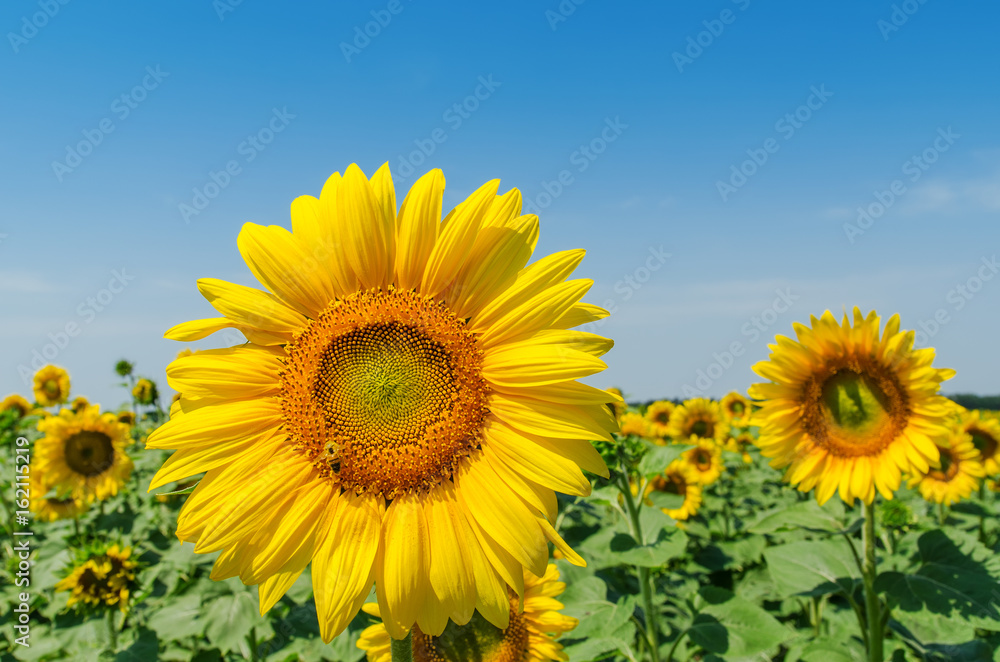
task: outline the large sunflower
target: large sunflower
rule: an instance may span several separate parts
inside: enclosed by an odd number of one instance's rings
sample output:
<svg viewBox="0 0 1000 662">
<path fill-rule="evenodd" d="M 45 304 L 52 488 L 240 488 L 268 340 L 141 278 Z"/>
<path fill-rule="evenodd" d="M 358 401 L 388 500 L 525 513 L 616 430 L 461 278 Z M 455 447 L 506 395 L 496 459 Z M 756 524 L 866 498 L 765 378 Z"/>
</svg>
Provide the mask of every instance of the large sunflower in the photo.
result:
<svg viewBox="0 0 1000 662">
<path fill-rule="evenodd" d="M 670 429 L 670 417 L 675 408 L 675 404 L 669 401 L 657 401 L 650 404 L 646 409 L 645 416 L 651 435 L 660 438 L 669 437 Z"/>
<path fill-rule="evenodd" d="M 704 486 L 708 486 L 719 478 L 724 468 L 721 446 L 713 440 L 692 436 L 689 441 L 694 447 L 684 452 L 681 459 L 692 469 L 693 475 L 698 483 Z"/>
<path fill-rule="evenodd" d="M 702 503 L 702 488 L 697 470 L 684 460 L 674 460 L 664 471 L 662 475 L 654 477 L 646 487 L 646 496 L 655 491 L 678 495 L 684 498 L 683 504 L 679 508 L 673 509 L 661 509 L 665 514 L 678 521 L 686 520 L 695 515 Z"/>
<path fill-rule="evenodd" d="M 726 420 L 718 403 L 705 398 L 695 398 L 686 401 L 674 410 L 670 418 L 669 434 L 677 442 L 684 443 L 693 436 L 703 439 L 710 439 L 722 445 L 730 432 L 730 425 Z"/>
<path fill-rule="evenodd" d="M 554 564 L 549 563 L 543 576 L 537 577 L 525 570 L 523 574 L 524 586 L 524 605 L 521 611 L 518 596 L 509 591 L 509 626 L 500 630 L 477 614 L 465 625 L 449 624 L 441 636 L 429 636 L 415 628 L 413 635 L 413 662 L 467 662 L 474 659 L 480 662 L 542 662 L 554 660 L 569 660 L 559 644 L 554 639 L 577 626 L 577 619 L 560 614 L 563 605 L 554 598 L 565 590 L 565 583 L 559 581 L 559 570 Z M 376 623 L 364 629 L 357 643 L 358 648 L 366 651 L 368 662 L 391 662 L 391 640 L 383 623 Z M 365 612 L 381 619 L 379 606 L 373 603 L 364 606 Z"/>
<path fill-rule="evenodd" d="M 752 385 L 751 396 L 763 401 L 752 422 L 762 426 L 757 444 L 775 468 L 788 467 L 784 478 L 804 492 L 816 488 L 816 498 L 822 505 L 837 491 L 845 502 L 853 504 L 855 497 L 871 504 L 876 489 L 888 499 L 899 486 L 903 472 L 926 472 L 940 454 L 933 440 L 947 435 L 946 419 L 951 409 L 938 392 L 941 382 L 954 376 L 954 370 L 933 368 L 934 349 L 913 349 L 914 331 L 901 332 L 898 314 L 889 319 L 880 340 L 880 319 L 874 311 L 864 318 L 855 307 L 852 324 L 846 313 L 840 325 L 828 310 L 820 319 L 811 316 L 811 327 L 795 324 L 798 341 L 778 335 L 769 360 L 754 365 L 754 372 L 772 382 Z"/>
<path fill-rule="evenodd" d="M 584 496 L 592 488 L 580 468 L 609 475 L 590 439 L 611 440 L 616 424 L 606 405 L 609 393 L 574 381 L 602 370 L 611 340 L 569 328 L 606 316 L 605 310 L 579 302 L 592 281 L 566 279 L 583 257 L 583 250 L 561 252 L 525 266 L 538 238 L 538 217 L 521 214 L 517 189 L 498 197 L 496 180 L 481 187 L 441 220 L 444 175 L 435 169 L 416 182 L 398 211 L 387 165 L 368 180 L 356 164 L 327 180 L 319 199 L 303 195 L 292 203 L 292 230 L 245 224 L 237 242 L 245 261 L 269 292 L 210 279 L 199 280 L 200 291 L 224 317 L 184 323 L 166 332 L 168 338 L 190 342 L 226 327 L 238 328 L 250 343 L 180 358 L 167 367 L 169 385 L 182 394 L 178 414 L 149 436 L 147 447 L 177 449 L 154 478 L 150 489 L 206 471 L 179 516 L 177 534 L 202 554 L 222 550 L 212 576 L 259 584 L 261 612 L 267 612 L 310 562 L 322 639 L 327 641 L 343 630 L 361 607 L 374 581 L 382 616 L 392 637 L 403 638 L 415 622 L 426 635 L 440 636 L 449 620 L 466 624 L 476 609 L 495 627 L 507 628 L 509 616 L 508 586 L 523 594 L 523 568 L 544 574 L 551 540 L 572 561 L 583 563 L 552 528 L 557 506 L 554 490 Z"/>
<path fill-rule="evenodd" d="M 35 442 L 35 459 L 47 485 L 55 489 L 60 498 L 71 497 L 90 503 L 95 500 L 103 500 L 116 494 L 129 477 L 133 465 L 125 450 L 130 440 L 128 426 L 117 421 L 113 414 L 100 415 L 100 405 L 92 405 L 79 414 L 63 408 L 59 414 L 40 421 L 37 428 L 47 436 Z"/>
<path fill-rule="evenodd" d="M 918 486 L 921 494 L 928 501 L 949 505 L 969 496 L 978 489 L 980 480 L 987 475 L 971 436 L 961 431 L 957 431 L 950 436 L 937 442 L 940 455 L 939 461 L 925 473 L 919 473 L 911 477 L 908 483 L 909 487 Z"/>
<path fill-rule="evenodd" d="M 740 426 L 745 424 L 749 418 L 751 411 L 751 404 L 749 400 L 739 392 L 733 391 L 724 396 L 720 402 L 720 407 L 723 413 L 732 425 Z"/>
<path fill-rule="evenodd" d="M 67 402 L 70 389 L 70 380 L 67 371 L 54 365 L 46 365 L 36 372 L 33 381 L 33 391 L 37 403 L 43 407 L 47 407 Z"/>
<path fill-rule="evenodd" d="M 972 442 L 980 455 L 983 466 L 987 475 L 994 476 L 1000 473 L 1000 423 L 997 419 L 984 416 L 978 409 L 970 412 L 963 413 L 961 417 L 961 429 L 972 437 Z"/>
<path fill-rule="evenodd" d="M 56 495 L 47 496 L 50 490 L 43 480 L 42 471 L 33 465 L 30 472 L 29 488 L 30 494 L 29 509 L 38 520 L 51 522 L 56 520 L 73 518 L 85 512 L 88 507 L 85 501 L 78 497 L 69 496 L 62 498 Z"/>
</svg>

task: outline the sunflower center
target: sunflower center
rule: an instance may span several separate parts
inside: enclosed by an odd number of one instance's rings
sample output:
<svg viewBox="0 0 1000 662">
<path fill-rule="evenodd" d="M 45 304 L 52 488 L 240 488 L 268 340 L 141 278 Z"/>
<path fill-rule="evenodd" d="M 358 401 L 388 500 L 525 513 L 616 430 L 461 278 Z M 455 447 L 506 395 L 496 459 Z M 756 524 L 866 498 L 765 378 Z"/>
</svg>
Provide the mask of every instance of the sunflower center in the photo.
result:
<svg viewBox="0 0 1000 662">
<path fill-rule="evenodd" d="M 980 453 L 983 459 L 986 460 L 993 458 L 995 456 L 1000 445 L 996 439 L 985 431 L 974 428 L 968 431 L 972 438 L 974 446 Z"/>
<path fill-rule="evenodd" d="M 508 629 L 501 630 L 491 624 L 476 611 L 468 623 L 460 626 L 450 620 L 441 636 L 433 637 L 423 634 L 415 624 L 413 631 L 413 662 L 521 662 L 526 659 L 529 647 L 529 633 L 527 624 L 522 614 L 517 611 L 517 596 L 511 599 L 512 604 Z"/>
<path fill-rule="evenodd" d="M 654 417 L 654 421 L 659 424 L 664 425 L 668 424 L 670 417 L 668 413 L 664 412 L 659 412 Z"/>
<path fill-rule="evenodd" d="M 66 464 L 75 472 L 89 477 L 99 475 L 108 469 L 114 463 L 114 448 L 110 437 L 102 432 L 88 430 L 84 430 L 67 438 L 64 447 Z"/>
<path fill-rule="evenodd" d="M 676 473 L 670 473 L 663 476 L 658 476 L 654 478 L 653 487 L 654 490 L 665 493 L 685 496 L 687 487 L 686 482 L 680 474 Z"/>
<path fill-rule="evenodd" d="M 311 456 L 317 468 L 346 487 L 376 493 L 391 499 L 403 492 L 428 488 L 451 475 L 458 461 L 480 445 L 484 420 L 488 412 L 488 390 L 481 374 L 482 354 L 471 331 L 441 303 L 411 292 L 371 290 L 335 302 L 307 326 L 286 349 L 289 357 L 282 375 L 284 424 L 295 447 Z"/>
<path fill-rule="evenodd" d="M 928 474 L 933 479 L 946 482 L 951 480 L 958 474 L 959 468 L 958 460 L 954 455 L 951 449 L 940 448 L 940 468 L 929 471 Z"/>
<path fill-rule="evenodd" d="M 710 453 L 703 449 L 698 449 L 693 453 L 692 458 L 693 462 L 697 469 L 701 471 L 706 471 L 712 468 L 712 457 Z"/>
<path fill-rule="evenodd" d="M 710 422 L 705 420 L 697 420 L 692 424 L 690 429 L 692 434 L 701 437 L 711 436 L 712 432 L 712 426 Z"/>
<path fill-rule="evenodd" d="M 745 412 L 745 407 L 742 402 L 736 401 L 730 405 L 730 409 L 732 413 L 739 415 Z"/>
<path fill-rule="evenodd" d="M 819 444 L 835 455 L 842 457 L 874 456 L 887 448 L 906 426 L 909 413 L 906 394 L 893 373 L 876 365 L 861 365 L 853 360 L 851 365 L 836 368 L 815 377 L 806 384 L 803 410 L 803 426 L 807 433 Z"/>
<path fill-rule="evenodd" d="M 43 389 L 48 396 L 53 397 L 57 396 L 60 391 L 58 383 L 52 379 L 47 379 L 43 385 Z"/>
</svg>

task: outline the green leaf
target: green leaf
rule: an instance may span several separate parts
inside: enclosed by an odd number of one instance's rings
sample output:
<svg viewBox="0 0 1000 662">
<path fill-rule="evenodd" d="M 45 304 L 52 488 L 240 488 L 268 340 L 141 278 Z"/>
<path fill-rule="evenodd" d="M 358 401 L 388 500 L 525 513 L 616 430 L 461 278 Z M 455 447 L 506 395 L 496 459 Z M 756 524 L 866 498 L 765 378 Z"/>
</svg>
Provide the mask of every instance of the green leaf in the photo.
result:
<svg viewBox="0 0 1000 662">
<path fill-rule="evenodd" d="M 829 539 L 819 541 L 803 541 L 772 547 L 764 551 L 764 556 L 778 593 L 785 596 L 799 595 L 816 596 L 830 593 L 845 592 L 853 593 L 856 584 L 861 578 L 846 539 Z"/>
<path fill-rule="evenodd" d="M 933 644 L 924 644 L 911 632 L 900 623 L 891 619 L 889 623 L 889 628 L 913 651 L 918 655 L 923 662 L 992 662 L 992 649 L 986 642 L 979 640 L 971 640 L 960 643 L 946 644 L 937 643 Z"/>
<path fill-rule="evenodd" d="M 651 503 L 653 507 L 663 509 L 674 510 L 682 507 L 686 498 L 682 495 L 656 491 L 649 493 L 648 499 Z"/>
<path fill-rule="evenodd" d="M 170 598 L 165 607 L 150 614 L 148 620 L 150 626 L 162 640 L 166 641 L 182 639 L 192 636 L 199 636 L 204 633 L 206 626 L 206 621 L 202 619 L 201 595 L 189 593 L 179 597 Z"/>
<path fill-rule="evenodd" d="M 114 662 L 136 662 L 157 659 L 159 643 L 156 633 L 151 630 L 144 628 L 140 628 L 137 632 L 134 640 L 128 647 L 114 655 Z"/>
<path fill-rule="evenodd" d="M 780 508 L 765 514 L 748 528 L 751 533 L 764 534 L 787 530 L 802 529 L 815 532 L 832 533 L 857 530 L 860 520 L 845 529 L 838 515 L 832 506 L 822 507 L 812 500 L 795 503 L 788 507 Z"/>
<path fill-rule="evenodd" d="M 641 545 L 630 535 L 622 533 L 617 534 L 611 541 L 610 548 L 619 558 L 620 563 L 642 567 L 661 567 L 669 561 L 682 555 L 686 549 L 687 541 L 687 535 L 678 529 L 661 529 L 655 542 L 649 544 Z"/>
<path fill-rule="evenodd" d="M 688 631 L 691 640 L 708 652 L 725 656 L 726 661 L 755 658 L 760 659 L 762 654 L 773 649 L 794 636 L 793 632 L 782 625 L 763 609 L 739 597 L 724 589 L 707 585 L 699 591 L 699 599 L 696 604 L 700 611 Z"/>
<path fill-rule="evenodd" d="M 220 597 L 204 606 L 205 632 L 210 643 L 220 648 L 223 652 L 238 651 L 251 630 L 261 619 L 256 605 L 249 592 L 241 592 Z"/>
<path fill-rule="evenodd" d="M 647 450 L 638 467 L 640 473 L 647 478 L 661 474 L 672 462 L 680 457 L 686 451 L 693 447 L 686 444 L 673 444 L 666 446 L 662 446 L 646 442 Z"/>
<path fill-rule="evenodd" d="M 940 529 L 921 534 L 918 543 L 920 565 L 915 573 L 887 572 L 879 576 L 876 586 L 880 592 L 885 592 L 897 618 L 905 623 L 908 617 L 919 619 L 929 613 L 984 629 L 996 631 L 1000 630 L 1000 614 L 997 599 L 1000 594 L 1000 563 L 991 551 L 974 541 L 967 542 L 962 549 Z"/>
<path fill-rule="evenodd" d="M 558 600 L 564 604 L 563 614 L 579 619 L 580 623 L 567 638 L 593 638 L 610 637 L 625 624 L 630 622 L 635 606 L 633 596 L 626 596 L 616 604 L 607 600 L 607 587 L 599 577 L 591 576 L 568 586 Z"/>
</svg>

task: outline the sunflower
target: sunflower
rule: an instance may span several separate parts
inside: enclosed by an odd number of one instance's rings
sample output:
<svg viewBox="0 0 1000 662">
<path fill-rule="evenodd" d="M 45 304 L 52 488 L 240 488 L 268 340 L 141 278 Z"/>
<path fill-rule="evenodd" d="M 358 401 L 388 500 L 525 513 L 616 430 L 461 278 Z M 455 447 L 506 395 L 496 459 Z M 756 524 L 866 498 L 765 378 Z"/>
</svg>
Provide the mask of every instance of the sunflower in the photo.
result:
<svg viewBox="0 0 1000 662">
<path fill-rule="evenodd" d="M 948 435 L 946 420 L 951 410 L 945 398 L 937 394 L 941 382 L 954 376 L 954 370 L 932 368 L 934 349 L 913 349 L 914 331 L 901 332 L 898 314 L 889 319 L 879 339 L 880 317 L 873 311 L 866 317 L 855 307 L 852 325 L 846 313 L 840 325 L 828 310 L 820 319 L 811 317 L 811 327 L 795 324 L 798 342 L 779 335 L 768 360 L 754 366 L 755 373 L 772 382 L 752 385 L 751 396 L 761 401 L 762 409 L 754 414 L 752 423 L 762 426 L 757 444 L 775 469 L 788 467 L 784 478 L 803 492 L 816 488 L 816 498 L 821 505 L 837 492 L 850 505 L 857 497 L 870 504 L 877 489 L 887 500 L 899 486 L 903 472 L 925 473 L 940 455 L 933 440 Z"/>
<path fill-rule="evenodd" d="M 1000 473 L 1000 421 L 983 416 L 982 412 L 975 410 L 963 414 L 960 421 L 962 431 L 970 435 L 974 446 L 980 454 L 982 463 L 987 475 L 994 476 Z"/>
<path fill-rule="evenodd" d="M 656 437 L 661 438 L 669 436 L 670 427 L 669 426 L 670 417 L 675 408 L 674 402 L 666 401 L 656 401 L 648 406 L 645 413 L 645 417 L 651 434 Z"/>
<path fill-rule="evenodd" d="M 146 405 L 152 404 L 158 397 L 157 387 L 151 380 L 144 378 L 139 378 L 132 390 L 132 396 L 139 404 Z"/>
<path fill-rule="evenodd" d="M 627 410 L 628 405 L 625 401 L 623 392 L 618 388 L 613 387 L 606 389 L 606 392 L 612 396 L 610 401 L 607 404 L 618 421 L 622 417 Z"/>
<path fill-rule="evenodd" d="M 116 421 L 113 415 L 101 415 L 99 405 L 92 405 L 79 414 L 64 408 L 59 414 L 39 422 L 38 427 L 46 436 L 35 443 L 35 458 L 46 483 L 55 489 L 60 497 L 70 496 L 88 503 L 115 495 L 128 479 L 133 465 L 124 450 L 130 439 L 128 426 Z"/>
<path fill-rule="evenodd" d="M 749 417 L 751 410 L 751 403 L 747 398 L 738 392 L 732 391 L 721 399 L 720 406 L 723 414 L 732 425 L 743 425 Z"/>
<path fill-rule="evenodd" d="M 752 463 L 752 456 L 748 453 L 749 448 L 755 444 L 755 440 L 752 434 L 747 430 L 743 430 L 734 436 L 730 436 L 725 445 L 724 450 L 740 454 L 743 462 L 747 464 Z"/>
<path fill-rule="evenodd" d="M 695 446 L 682 454 L 682 459 L 692 470 L 697 482 L 703 486 L 707 486 L 716 481 L 721 474 L 724 467 L 721 447 L 713 440 L 692 436 L 689 442 Z"/>
<path fill-rule="evenodd" d="M 645 417 L 637 412 L 632 411 L 623 413 L 619 420 L 620 430 L 621 435 L 632 435 L 642 437 L 650 436 L 650 427 Z"/>
<path fill-rule="evenodd" d="M 11 394 L 4 399 L 0 404 L 0 411 L 15 410 L 17 418 L 21 418 L 29 414 L 32 408 L 30 403 L 23 397 L 17 394 Z"/>
<path fill-rule="evenodd" d="M 75 605 L 79 608 L 99 608 L 116 607 L 123 612 L 127 610 L 129 596 L 135 587 L 135 575 L 139 564 L 131 558 L 132 549 L 115 544 L 105 548 L 100 546 L 96 549 L 79 553 L 63 579 L 56 584 L 55 591 L 70 591 L 67 606 L 71 607 Z"/>
<path fill-rule="evenodd" d="M 662 475 L 654 477 L 646 487 L 646 496 L 655 491 L 683 496 L 684 500 L 682 505 L 676 509 L 662 509 L 662 511 L 674 520 L 682 521 L 694 516 L 702 504 L 702 488 L 697 470 L 684 460 L 674 460 L 664 471 Z"/>
<path fill-rule="evenodd" d="M 380 612 L 392 637 L 402 640 L 415 622 L 425 635 L 440 636 L 449 620 L 466 624 L 476 609 L 495 627 L 508 627 L 508 586 L 523 594 L 522 568 L 544 574 L 550 540 L 573 562 L 584 564 L 551 527 L 558 509 L 554 490 L 585 496 L 592 488 L 580 467 L 607 477 L 608 471 L 589 439 L 611 440 L 617 426 L 606 405 L 609 393 L 574 381 L 601 371 L 611 340 L 567 329 L 608 315 L 602 308 L 578 302 L 593 282 L 566 279 L 583 257 L 583 250 L 559 253 L 525 266 L 538 238 L 538 218 L 520 214 L 520 192 L 497 196 L 497 180 L 481 187 L 440 221 L 444 178 L 436 169 L 416 182 L 397 213 L 392 180 L 386 165 L 369 180 L 355 164 L 328 179 L 319 199 L 303 195 L 292 203 L 292 233 L 278 226 L 244 225 L 237 243 L 248 266 L 269 292 L 210 279 L 199 280 L 200 291 L 224 317 L 184 323 L 168 331 L 166 337 L 190 343 L 226 327 L 237 327 L 250 342 L 227 349 L 202 351 L 173 362 L 167 369 L 169 385 L 182 395 L 176 416 L 149 435 L 147 447 L 177 449 L 155 476 L 150 489 L 206 471 L 179 514 L 177 535 L 203 553 L 221 551 L 212 578 L 239 576 L 247 584 L 259 584 L 261 612 L 269 610 L 310 562 L 322 639 L 328 642 L 352 620 L 375 583 Z"/>
<path fill-rule="evenodd" d="M 949 505 L 969 496 L 978 489 L 980 479 L 987 475 L 979 454 L 970 435 L 960 431 L 956 431 L 948 437 L 936 442 L 940 455 L 939 461 L 927 471 L 912 476 L 908 483 L 909 487 L 918 486 L 921 494 L 927 501 Z"/>
<path fill-rule="evenodd" d="M 42 472 L 33 465 L 30 471 L 29 488 L 30 494 L 29 509 L 34 515 L 36 519 L 49 522 L 64 519 L 74 518 L 83 513 L 89 508 L 82 499 L 70 496 L 65 498 L 60 498 L 56 495 L 46 496 L 50 489 L 44 482 L 42 478 Z"/>
<path fill-rule="evenodd" d="M 70 406 L 73 412 L 77 413 L 81 412 L 88 407 L 90 403 L 86 397 L 82 396 L 78 396 L 74 398 Z"/>
<path fill-rule="evenodd" d="M 669 436 L 678 441 L 686 440 L 693 436 L 703 439 L 713 440 L 720 444 L 724 443 L 729 433 L 730 425 L 726 420 L 718 403 L 705 398 L 694 398 L 686 401 L 675 409 L 670 417 Z"/>
<path fill-rule="evenodd" d="M 70 387 L 70 381 L 68 373 L 64 369 L 51 365 L 46 365 L 34 374 L 34 384 L 33 389 L 36 402 L 43 407 L 47 407 L 67 402 Z"/>
<path fill-rule="evenodd" d="M 136 418 L 134 412 L 128 411 L 120 411 L 116 416 L 116 420 L 120 423 L 124 424 L 131 427 L 135 425 Z"/>
<path fill-rule="evenodd" d="M 563 605 L 554 598 L 565 590 L 565 584 L 559 581 L 559 569 L 550 563 L 542 577 L 537 577 L 526 570 L 523 572 L 524 590 L 524 609 L 520 609 L 518 595 L 509 590 L 509 626 L 500 630 L 476 613 L 466 625 L 449 624 L 441 636 L 428 636 L 415 627 L 413 634 L 413 662 L 466 662 L 473 659 L 482 662 L 543 662 L 553 660 L 569 660 L 560 645 L 554 639 L 577 626 L 577 619 L 560 614 Z M 370 626 L 361 633 L 356 646 L 367 652 L 367 662 L 391 662 L 391 641 L 385 626 L 382 622 Z M 371 603 L 364 606 L 364 612 L 381 619 L 379 605 Z"/>
</svg>

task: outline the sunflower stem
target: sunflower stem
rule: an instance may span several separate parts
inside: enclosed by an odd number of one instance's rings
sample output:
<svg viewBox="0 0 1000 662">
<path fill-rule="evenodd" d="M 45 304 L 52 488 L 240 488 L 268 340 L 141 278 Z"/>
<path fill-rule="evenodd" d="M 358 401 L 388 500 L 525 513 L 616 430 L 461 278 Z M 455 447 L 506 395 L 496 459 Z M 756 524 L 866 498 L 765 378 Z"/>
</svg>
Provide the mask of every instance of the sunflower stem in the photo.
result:
<svg viewBox="0 0 1000 662">
<path fill-rule="evenodd" d="M 643 602 L 643 609 L 646 622 L 646 641 L 652 662 L 659 662 L 659 652 L 657 615 L 653 604 L 652 595 L 651 574 L 648 568 L 636 566 Z M 630 532 L 638 545 L 643 544 L 643 536 L 640 518 L 640 512 L 633 497 L 627 474 L 623 473 L 619 483 L 619 489 L 623 494 L 629 517 Z M 643 494 L 645 485 L 640 485 L 639 493 Z"/>
<path fill-rule="evenodd" d="M 944 526 L 947 519 L 946 507 L 944 502 L 938 503 L 938 520 L 939 526 Z"/>
<path fill-rule="evenodd" d="M 109 638 L 109 646 L 112 653 L 117 652 L 118 644 L 118 637 L 117 628 L 115 622 L 115 610 L 108 610 L 107 612 L 106 621 Z"/>
<path fill-rule="evenodd" d="M 875 589 L 875 583 L 877 575 L 876 553 L 875 516 L 874 500 L 869 504 L 864 504 L 865 513 L 863 533 L 864 550 L 863 577 L 865 589 L 869 662 L 884 662 L 883 643 L 884 627 L 880 602 Z"/>
<path fill-rule="evenodd" d="M 412 632 L 411 630 L 403 640 L 391 639 L 391 656 L 392 662 L 412 662 L 413 658 L 412 651 Z"/>
</svg>

